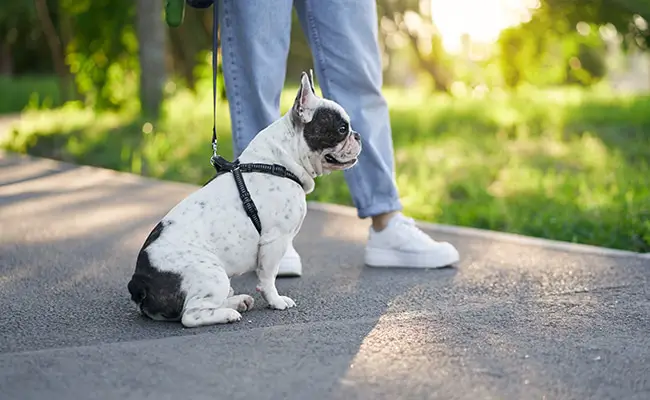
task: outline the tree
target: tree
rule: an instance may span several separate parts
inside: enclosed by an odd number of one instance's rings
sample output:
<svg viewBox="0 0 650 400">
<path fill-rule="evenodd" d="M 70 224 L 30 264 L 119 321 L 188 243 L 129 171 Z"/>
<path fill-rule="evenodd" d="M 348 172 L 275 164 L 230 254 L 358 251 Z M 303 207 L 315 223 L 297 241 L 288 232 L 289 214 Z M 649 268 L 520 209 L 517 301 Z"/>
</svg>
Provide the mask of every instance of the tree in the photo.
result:
<svg viewBox="0 0 650 400">
<path fill-rule="evenodd" d="M 535 9 L 530 20 L 517 26 L 504 30 L 499 37 L 500 67 L 507 87 L 514 87 L 523 82 L 527 82 L 538 86 L 569 83 L 583 85 L 591 85 L 603 78 L 607 71 L 605 61 L 606 46 L 599 26 L 611 24 L 627 39 L 623 43 L 628 45 L 634 43 L 643 49 L 647 47 L 648 29 L 638 22 L 643 19 L 638 12 L 647 13 L 649 7 L 639 2 L 637 8 L 622 7 L 621 3 L 626 2 L 632 4 L 635 0 L 601 0 L 597 1 L 575 0 L 542 0 L 539 8 Z"/>
<path fill-rule="evenodd" d="M 163 17 L 163 1 L 137 0 L 136 11 L 136 29 L 138 40 L 138 55 L 140 66 L 140 96 L 142 113 L 153 118 L 158 118 L 163 98 L 163 92 L 166 81 L 165 55 L 166 49 L 166 28 Z"/>
<path fill-rule="evenodd" d="M 30 73 L 42 67 L 46 70 L 50 68 L 51 59 L 47 57 L 43 60 L 41 54 L 48 49 L 39 45 L 40 40 L 33 40 L 42 38 L 42 32 L 40 28 L 33 3 L 26 1 L 12 1 L 3 3 L 0 7 L 0 74 L 11 75 L 18 70 L 26 69 L 28 65 Z M 39 62 L 35 62 L 35 56 L 40 56 Z"/>
<path fill-rule="evenodd" d="M 647 25 L 650 21 L 650 1 L 646 0 L 542 0 L 540 11 L 553 18 L 562 18 L 574 26 L 580 22 L 591 23 L 601 25 L 612 24 L 618 31 L 632 40 L 624 42 L 624 46 L 633 43 L 642 49 L 647 50 L 650 43 L 650 30 Z M 638 16 L 646 21 L 645 26 L 640 21 Z"/>
<path fill-rule="evenodd" d="M 385 18 L 392 22 L 399 32 L 406 37 L 420 68 L 431 76 L 436 90 L 449 93 L 453 78 L 452 69 L 445 62 L 446 57 L 439 34 L 431 18 L 429 0 L 383 0 L 378 2 L 378 11 L 380 19 Z M 407 23 L 406 18 L 413 21 L 413 26 Z M 423 40 L 428 40 L 427 46 L 421 45 Z M 430 51 L 422 51 L 425 46 Z"/>
<path fill-rule="evenodd" d="M 62 96 L 64 101 L 69 99 L 71 87 L 71 78 L 69 70 L 65 62 L 65 49 L 58 31 L 54 23 L 48 4 L 47 0 L 35 0 L 34 2 L 36 13 L 40 22 L 41 27 L 49 48 L 53 65 L 56 73 L 59 79 Z"/>
</svg>

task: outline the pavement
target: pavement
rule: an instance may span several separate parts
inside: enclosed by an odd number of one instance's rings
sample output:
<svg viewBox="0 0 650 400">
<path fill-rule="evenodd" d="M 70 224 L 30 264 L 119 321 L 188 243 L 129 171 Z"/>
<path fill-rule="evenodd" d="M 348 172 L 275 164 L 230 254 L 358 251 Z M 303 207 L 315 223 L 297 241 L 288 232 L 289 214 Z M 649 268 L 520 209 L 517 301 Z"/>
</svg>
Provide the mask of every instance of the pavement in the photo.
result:
<svg viewBox="0 0 650 400">
<path fill-rule="evenodd" d="M 149 321 L 137 315 L 126 288 L 138 249 L 151 228 L 172 206 L 197 187 L 5 153 L 0 162 L 0 400 L 114 399 L 472 399 L 650 399 L 650 260 L 633 255 L 597 253 L 510 242 L 490 235 L 476 236 L 425 229 L 437 238 L 457 245 L 463 259 L 456 267 L 438 270 L 376 269 L 363 266 L 363 249 L 369 222 L 323 208 L 312 208 L 295 243 L 305 265 L 303 278 L 278 280 L 279 291 L 295 299 L 298 307 L 283 311 L 269 310 L 256 292 L 254 276 L 243 276 L 232 281 L 236 292 L 253 293 L 257 304 L 239 323 L 186 330 L 180 324 Z"/>
</svg>

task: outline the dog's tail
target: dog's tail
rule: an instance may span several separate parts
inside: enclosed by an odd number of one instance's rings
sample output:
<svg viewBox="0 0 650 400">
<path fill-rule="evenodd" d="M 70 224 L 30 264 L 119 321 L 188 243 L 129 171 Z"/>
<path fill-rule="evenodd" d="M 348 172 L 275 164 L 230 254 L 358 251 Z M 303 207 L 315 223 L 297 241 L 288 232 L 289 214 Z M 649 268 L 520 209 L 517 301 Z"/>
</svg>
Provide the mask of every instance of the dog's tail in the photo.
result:
<svg viewBox="0 0 650 400">
<path fill-rule="evenodd" d="M 134 274 L 127 286 L 129 292 L 131 296 L 131 300 L 137 304 L 142 312 L 143 301 L 146 299 L 149 290 L 148 279 L 143 276 L 138 274 Z"/>
<path fill-rule="evenodd" d="M 167 275 L 165 274 L 156 281 L 151 276 L 135 273 L 127 286 L 133 302 L 136 303 L 141 314 L 154 320 L 165 321 L 179 321 L 181 317 L 185 296 L 179 289 L 176 281 L 177 277 L 172 274 Z"/>
</svg>

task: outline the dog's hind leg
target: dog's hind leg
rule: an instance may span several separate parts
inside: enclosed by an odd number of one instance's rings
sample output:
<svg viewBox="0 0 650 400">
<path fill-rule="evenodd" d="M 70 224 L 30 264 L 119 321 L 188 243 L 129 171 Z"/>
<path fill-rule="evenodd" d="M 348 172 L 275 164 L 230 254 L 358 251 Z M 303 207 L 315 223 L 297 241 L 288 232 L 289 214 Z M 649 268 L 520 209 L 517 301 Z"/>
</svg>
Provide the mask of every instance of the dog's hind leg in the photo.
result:
<svg viewBox="0 0 650 400">
<path fill-rule="evenodd" d="M 187 275 L 192 278 L 186 278 L 184 282 L 187 292 L 187 296 L 182 315 L 181 322 L 185 327 L 189 328 L 217 324 L 223 324 L 241 320 L 241 314 L 233 307 L 227 307 L 232 304 L 227 300 L 230 293 L 230 282 L 226 273 L 221 267 L 216 266 L 207 268 L 204 267 Z M 241 296 L 235 296 L 231 298 L 232 300 Z"/>
<path fill-rule="evenodd" d="M 252 309 L 254 304 L 254 300 L 251 296 L 242 294 L 236 296 L 234 290 L 231 286 L 229 289 L 228 296 L 224 303 L 223 302 L 222 307 L 235 309 L 240 312 L 244 312 L 248 311 Z"/>
<path fill-rule="evenodd" d="M 226 299 L 222 305 L 222 307 L 229 308 L 236 310 L 239 312 L 244 312 L 248 311 L 252 309 L 254 304 L 254 299 L 249 295 L 242 294 L 238 295 L 231 296 Z"/>
<path fill-rule="evenodd" d="M 196 307 L 185 309 L 181 322 L 187 328 L 192 328 L 202 326 L 235 322 L 241 320 L 241 314 L 237 311 L 231 308 L 221 308 L 213 306 L 208 307 Z"/>
</svg>

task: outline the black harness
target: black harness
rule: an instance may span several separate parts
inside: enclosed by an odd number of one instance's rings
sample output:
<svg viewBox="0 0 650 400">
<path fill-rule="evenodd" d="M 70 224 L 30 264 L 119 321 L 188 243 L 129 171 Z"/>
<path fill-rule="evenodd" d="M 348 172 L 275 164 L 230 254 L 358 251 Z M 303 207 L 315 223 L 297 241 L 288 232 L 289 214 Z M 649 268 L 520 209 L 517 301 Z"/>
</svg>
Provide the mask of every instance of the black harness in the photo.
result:
<svg viewBox="0 0 650 400">
<path fill-rule="evenodd" d="M 230 172 L 233 176 L 244 208 L 246 212 L 259 234 L 261 234 L 261 223 L 256 206 L 250 195 L 243 178 L 242 173 L 251 172 L 263 173 L 292 180 L 302 187 L 302 183 L 296 175 L 286 169 L 284 166 L 276 164 L 250 163 L 240 164 L 238 159 L 231 163 L 220 156 L 213 156 L 211 162 L 217 172 L 215 178 L 220 175 Z"/>
<path fill-rule="evenodd" d="M 238 159 L 230 162 L 221 156 L 217 154 L 216 111 L 217 81 L 218 25 L 218 5 L 213 3 L 213 56 L 212 60 L 213 68 L 213 119 L 212 142 L 213 154 L 210 161 L 216 171 L 216 175 L 212 179 L 226 173 L 232 173 L 234 179 L 244 208 L 246 212 L 259 234 L 261 234 L 262 227 L 256 206 L 250 195 L 243 178 L 242 173 L 262 173 L 293 180 L 302 188 L 302 184 L 299 178 L 283 166 L 277 164 L 249 163 L 241 164 Z M 204 8 L 209 6 L 212 0 L 202 1 L 195 1 L 187 0 L 188 5 L 198 8 Z"/>
</svg>

